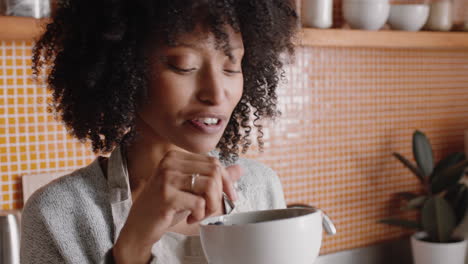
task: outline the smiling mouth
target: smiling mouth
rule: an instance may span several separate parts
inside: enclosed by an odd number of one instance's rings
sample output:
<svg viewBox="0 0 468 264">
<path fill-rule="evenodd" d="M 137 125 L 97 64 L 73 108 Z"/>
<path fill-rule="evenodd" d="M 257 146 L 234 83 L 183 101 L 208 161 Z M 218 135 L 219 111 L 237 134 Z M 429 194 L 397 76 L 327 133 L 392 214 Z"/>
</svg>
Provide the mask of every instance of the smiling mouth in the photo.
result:
<svg viewBox="0 0 468 264">
<path fill-rule="evenodd" d="M 223 128 L 223 123 L 224 123 L 222 119 L 210 117 L 207 117 L 203 118 L 197 118 L 189 120 L 188 119 L 188 123 L 196 132 L 206 134 L 216 134 L 220 132 Z"/>
<path fill-rule="evenodd" d="M 190 120 L 198 123 L 202 123 L 208 126 L 218 125 L 219 124 L 221 120 L 217 118 L 197 118 L 197 119 Z"/>
</svg>

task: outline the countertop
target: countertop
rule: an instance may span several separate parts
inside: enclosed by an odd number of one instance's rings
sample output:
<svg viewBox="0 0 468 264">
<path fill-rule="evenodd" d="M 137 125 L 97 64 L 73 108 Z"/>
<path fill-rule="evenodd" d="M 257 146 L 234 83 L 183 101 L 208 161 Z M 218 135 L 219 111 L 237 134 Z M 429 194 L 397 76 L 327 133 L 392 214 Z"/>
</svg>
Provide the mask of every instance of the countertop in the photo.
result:
<svg viewBox="0 0 468 264">
<path fill-rule="evenodd" d="M 400 239 L 402 240 L 397 240 L 361 248 L 352 249 L 320 256 L 314 264 L 412 264 L 412 257 L 409 239 Z"/>
</svg>

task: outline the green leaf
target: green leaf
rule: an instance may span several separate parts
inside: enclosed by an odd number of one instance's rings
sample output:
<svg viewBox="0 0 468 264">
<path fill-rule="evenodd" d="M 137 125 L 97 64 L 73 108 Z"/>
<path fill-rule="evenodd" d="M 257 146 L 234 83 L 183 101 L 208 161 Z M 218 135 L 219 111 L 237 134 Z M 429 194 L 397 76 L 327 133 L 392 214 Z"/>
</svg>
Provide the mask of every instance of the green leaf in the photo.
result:
<svg viewBox="0 0 468 264">
<path fill-rule="evenodd" d="M 438 174 L 446 169 L 451 167 L 464 160 L 465 160 L 465 154 L 462 152 L 455 152 L 450 154 L 446 157 L 437 163 L 432 174 L 431 175 L 430 180 L 432 181 L 434 177 L 434 175 Z"/>
<path fill-rule="evenodd" d="M 459 183 L 453 187 L 448 190 L 444 197 L 451 204 L 455 211 L 456 217 L 456 225 L 460 224 L 466 214 L 468 206 L 468 188 L 463 184 Z"/>
<path fill-rule="evenodd" d="M 395 157 L 401 162 L 410 170 L 414 173 L 423 184 L 424 182 L 424 176 L 420 169 L 413 164 L 403 156 L 400 154 L 395 152 L 393 155 Z"/>
<path fill-rule="evenodd" d="M 422 211 L 422 224 L 423 228 L 429 235 L 431 241 L 444 243 L 449 241 L 452 233 L 456 225 L 455 213 L 452 207 L 444 198 L 440 197 L 432 197 L 425 201 Z"/>
<path fill-rule="evenodd" d="M 468 189 L 466 188 L 465 188 L 462 195 L 463 196 L 459 203 L 456 206 L 455 212 L 456 216 L 456 225 L 458 226 L 462 221 L 466 215 L 467 214 L 468 204 Z"/>
<path fill-rule="evenodd" d="M 382 223 L 395 226 L 398 226 L 411 229 L 415 229 L 420 230 L 421 228 L 420 224 L 418 222 L 409 220 L 402 219 L 388 218 L 390 219 L 385 219 L 379 220 L 379 223 Z"/>
<path fill-rule="evenodd" d="M 467 214 L 468 208 L 468 189 L 465 189 L 464 194 L 464 198 L 459 205 L 459 209 L 458 207 L 456 213 L 457 215 L 457 225 L 458 225 L 463 221 Z"/>
<path fill-rule="evenodd" d="M 420 196 L 415 198 L 414 198 L 409 201 L 406 205 L 401 208 L 403 210 L 411 210 L 418 209 L 422 207 L 427 198 L 427 196 Z"/>
<path fill-rule="evenodd" d="M 456 224 L 458 225 L 462 221 L 466 214 L 468 205 L 468 188 L 464 185 L 466 184 L 459 183 L 458 184 L 454 186 L 449 189 L 448 190 L 444 197 L 447 202 L 449 202 L 455 210 L 455 214 L 457 218 Z"/>
<path fill-rule="evenodd" d="M 468 160 L 464 160 L 453 166 L 437 174 L 435 174 L 433 179 L 431 183 L 431 189 L 434 194 L 436 194 L 450 188 L 458 183 L 462 177 L 465 169 L 468 164 Z"/>
<path fill-rule="evenodd" d="M 459 183 L 449 188 L 444 196 L 445 199 L 451 204 L 456 206 L 457 205 L 458 205 L 463 198 L 463 194 L 466 189 L 466 186 L 463 184 Z"/>
<path fill-rule="evenodd" d="M 419 131 L 415 131 L 413 135 L 413 154 L 417 164 L 420 169 L 425 177 L 429 177 L 432 173 L 434 168 L 433 153 L 431 145 L 428 139 L 425 134 Z"/>
<path fill-rule="evenodd" d="M 415 198 L 419 196 L 419 195 L 416 194 L 411 192 L 399 192 L 395 194 L 402 199 L 406 200 L 407 201 L 408 201 Z"/>
</svg>

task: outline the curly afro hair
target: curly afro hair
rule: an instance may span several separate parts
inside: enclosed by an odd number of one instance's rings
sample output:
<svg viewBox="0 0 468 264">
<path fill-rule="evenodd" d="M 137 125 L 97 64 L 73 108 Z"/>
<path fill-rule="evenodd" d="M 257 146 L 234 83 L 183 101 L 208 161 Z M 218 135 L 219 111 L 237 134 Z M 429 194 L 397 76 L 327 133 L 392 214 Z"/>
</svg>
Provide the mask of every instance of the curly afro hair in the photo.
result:
<svg viewBox="0 0 468 264">
<path fill-rule="evenodd" d="M 243 154 L 251 144 L 250 135 L 253 125 L 258 131 L 258 144 L 262 150 L 262 126 L 259 121 L 263 118 L 273 118 L 278 115 L 276 89 L 284 75 L 282 55 L 292 55 L 294 51 L 294 39 L 298 26 L 298 18 L 293 1 L 285 0 L 143 0 L 61 0 L 44 34 L 40 37 L 33 50 L 33 70 L 35 77 L 45 74 L 48 87 L 52 93 L 52 110 L 65 124 L 69 132 L 83 142 L 90 141 L 94 152 L 105 153 L 135 137 L 135 120 L 137 111 L 147 98 L 149 71 L 148 48 L 156 41 L 164 41 L 169 45 L 176 43 L 178 35 L 192 31 L 197 23 L 201 23 L 214 34 L 218 48 L 229 53 L 229 42 L 225 27 L 230 26 L 237 32 L 241 32 L 245 50 L 242 66 L 244 82 L 244 92 L 240 101 L 234 110 L 224 134 L 217 146 L 222 160 L 236 160 L 241 145 Z"/>
</svg>

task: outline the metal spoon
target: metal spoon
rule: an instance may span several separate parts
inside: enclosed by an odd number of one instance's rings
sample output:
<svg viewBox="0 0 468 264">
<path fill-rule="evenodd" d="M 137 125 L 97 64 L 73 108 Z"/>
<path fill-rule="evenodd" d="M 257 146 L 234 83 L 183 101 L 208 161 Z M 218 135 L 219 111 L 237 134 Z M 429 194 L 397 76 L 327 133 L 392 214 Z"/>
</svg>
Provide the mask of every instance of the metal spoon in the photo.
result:
<svg viewBox="0 0 468 264">
<path fill-rule="evenodd" d="M 230 208 L 226 208 L 226 214 L 229 214 L 234 210 L 235 206 L 234 202 L 231 200 L 225 192 L 223 192 L 223 197 L 224 201 L 226 201 Z"/>
</svg>

